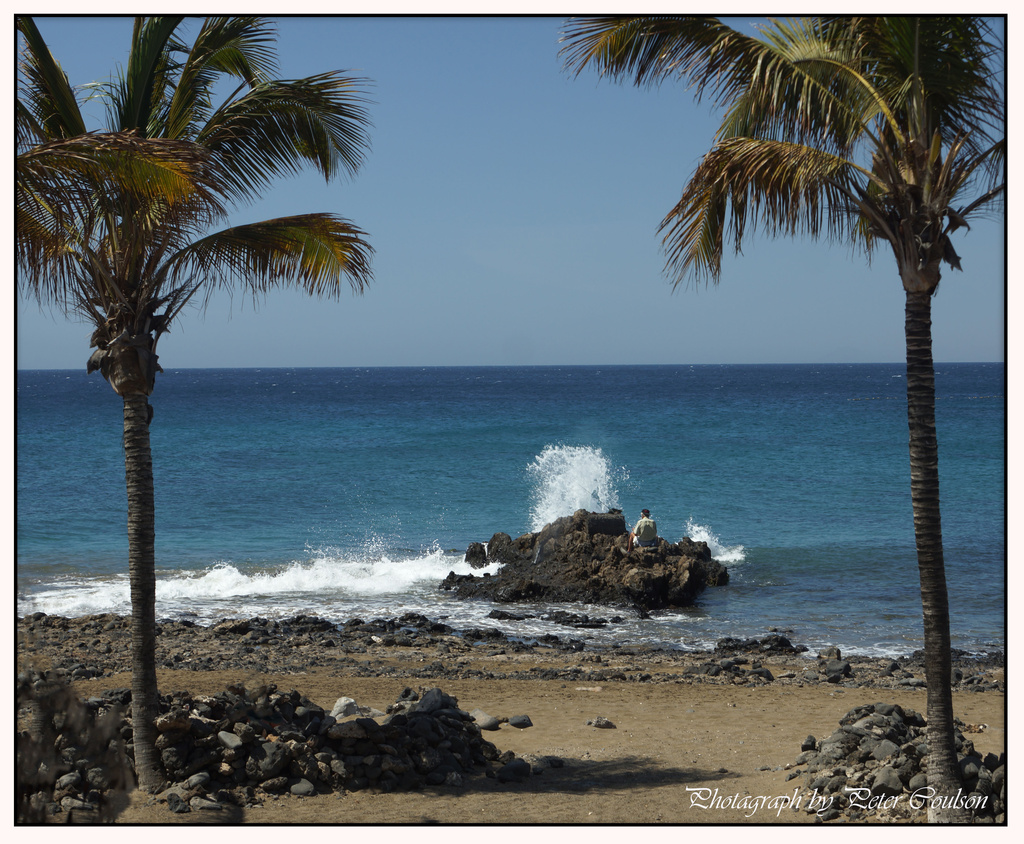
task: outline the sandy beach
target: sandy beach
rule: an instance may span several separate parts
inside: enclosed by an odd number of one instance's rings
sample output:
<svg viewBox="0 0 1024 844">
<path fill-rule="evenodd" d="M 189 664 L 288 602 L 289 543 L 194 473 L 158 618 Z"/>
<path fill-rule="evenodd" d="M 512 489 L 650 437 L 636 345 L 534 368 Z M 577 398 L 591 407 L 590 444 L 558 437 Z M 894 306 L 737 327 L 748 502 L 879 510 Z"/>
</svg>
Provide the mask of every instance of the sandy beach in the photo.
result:
<svg viewBox="0 0 1024 844">
<path fill-rule="evenodd" d="M 827 737 L 850 709 L 881 701 L 925 713 L 925 689 L 918 687 L 886 687 L 893 679 L 876 677 L 870 660 L 855 666 L 854 677 L 839 684 L 807 680 L 817 662 L 806 655 L 776 656 L 757 660 L 776 678 L 700 676 L 691 667 L 715 656 L 622 650 L 599 653 L 467 644 L 453 655 L 451 642 L 437 642 L 432 648 L 379 645 L 335 655 L 334 660 L 303 658 L 299 648 L 282 644 L 255 663 L 236 660 L 231 668 L 195 668 L 190 661 L 205 665 L 211 651 L 187 652 L 183 669 L 159 669 L 160 692 L 180 690 L 213 695 L 236 683 L 252 687 L 269 682 L 281 689 L 296 689 L 327 710 L 343 695 L 382 711 L 407 688 L 439 687 L 467 710 L 478 708 L 500 719 L 527 714 L 533 726 L 520 730 L 506 723 L 486 737 L 500 749 L 524 757 L 557 757 L 562 762 L 517 784 L 473 775 L 460 788 L 441 786 L 405 793 L 344 792 L 313 796 L 265 795 L 259 807 L 177 815 L 170 812 L 165 799 L 135 792 L 117 822 L 133 824 L 245 823 L 250 824 L 814 824 L 815 814 L 792 808 L 805 782 L 794 765 L 806 736 Z M 981 755 L 1005 750 L 1004 669 L 990 666 L 982 672 L 988 690 L 954 692 L 957 715 Z M 76 628 L 59 635 L 20 637 L 19 664 L 66 666 L 83 631 Z M 73 683 L 83 697 L 131 683 L 127 672 L 115 671 Z M 160 638 L 169 653 L 185 641 L 180 636 Z M 884 812 L 868 813 L 865 821 L 889 822 Z M 124 654 L 117 648 L 106 658 L 116 667 Z M 909 663 L 901 674 L 924 676 Z M 317 663 L 306 670 L 294 670 L 302 662 Z M 594 726 L 602 718 L 614 726 Z"/>
</svg>

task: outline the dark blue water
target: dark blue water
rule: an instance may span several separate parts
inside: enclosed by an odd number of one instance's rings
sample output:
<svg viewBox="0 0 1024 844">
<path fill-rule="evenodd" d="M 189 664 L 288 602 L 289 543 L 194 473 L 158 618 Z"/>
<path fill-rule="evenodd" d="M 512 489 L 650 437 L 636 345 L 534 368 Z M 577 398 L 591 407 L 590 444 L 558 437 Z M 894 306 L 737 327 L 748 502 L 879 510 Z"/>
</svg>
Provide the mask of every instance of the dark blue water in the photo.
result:
<svg viewBox="0 0 1024 844">
<path fill-rule="evenodd" d="M 723 636 L 759 635 L 779 626 L 810 648 L 834 643 L 851 652 L 904 654 L 921 646 L 920 601 L 910 499 L 904 366 L 856 365 L 176 370 L 159 376 L 151 432 L 157 505 L 158 614 L 209 622 L 223 617 L 307 613 L 338 619 L 415 610 L 453 623 L 481 623 L 492 606 L 454 601 L 435 587 L 450 570 L 469 571 L 461 561 L 467 545 L 501 531 L 516 536 L 576 510 L 621 507 L 630 520 L 648 506 L 666 539 L 703 538 L 733 574 L 730 586 L 708 590 L 695 608 L 592 633 L 597 639 L 653 642 L 681 648 L 703 647 Z M 22 371 L 17 378 L 17 466 L 18 610 L 70 615 L 128 610 L 121 402 L 99 376 L 67 371 Z M 945 364 L 935 367 L 944 535 L 954 646 L 977 651 L 1005 647 L 1005 370 L 1003 364 Z M 542 630 L 527 624 L 513 631 L 528 637 Z"/>
</svg>

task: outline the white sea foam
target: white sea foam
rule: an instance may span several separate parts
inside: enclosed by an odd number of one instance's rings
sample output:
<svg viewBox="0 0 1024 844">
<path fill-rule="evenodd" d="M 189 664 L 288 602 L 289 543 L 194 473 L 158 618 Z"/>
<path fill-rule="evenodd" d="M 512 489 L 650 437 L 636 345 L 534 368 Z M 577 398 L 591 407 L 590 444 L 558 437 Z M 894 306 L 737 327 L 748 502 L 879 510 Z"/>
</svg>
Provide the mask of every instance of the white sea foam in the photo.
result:
<svg viewBox="0 0 1024 844">
<path fill-rule="evenodd" d="M 547 445 L 527 468 L 535 483 L 532 496 L 533 502 L 530 512 L 531 530 L 538 531 L 550 522 L 581 509 L 600 513 L 619 506 L 615 482 L 618 476 L 627 477 L 624 470 L 615 471 L 601 449 L 587 446 Z"/>
<path fill-rule="evenodd" d="M 687 522 L 684 534 L 694 541 L 703 541 L 707 543 L 712 554 L 712 558 L 720 562 L 735 564 L 744 562 L 746 558 L 743 545 L 725 545 L 709 526 L 697 523 L 691 518 Z"/>
<path fill-rule="evenodd" d="M 473 571 L 461 555 L 455 556 L 436 548 L 421 555 L 411 555 L 404 559 L 379 552 L 371 556 L 320 548 L 308 560 L 268 569 L 245 569 L 228 562 L 220 562 L 199 571 L 170 573 L 156 579 L 157 617 L 182 614 L 208 618 L 229 615 L 261 615 L 304 611 L 320 615 L 326 606 L 356 603 L 400 606 L 410 594 L 436 592 L 438 583 L 451 571 L 461 575 Z M 109 612 L 129 615 L 131 606 L 127 576 L 106 579 L 57 583 L 19 599 L 19 613 L 41 612 L 70 617 Z M 497 566 L 474 570 L 476 574 L 495 573 Z"/>
<path fill-rule="evenodd" d="M 18 615 L 25 615 L 37 612 L 66 617 L 76 617 L 108 612 L 126 615 L 131 612 L 130 587 L 127 575 L 110 578 L 82 579 L 63 579 L 55 581 L 29 595 L 18 597 Z"/>
</svg>

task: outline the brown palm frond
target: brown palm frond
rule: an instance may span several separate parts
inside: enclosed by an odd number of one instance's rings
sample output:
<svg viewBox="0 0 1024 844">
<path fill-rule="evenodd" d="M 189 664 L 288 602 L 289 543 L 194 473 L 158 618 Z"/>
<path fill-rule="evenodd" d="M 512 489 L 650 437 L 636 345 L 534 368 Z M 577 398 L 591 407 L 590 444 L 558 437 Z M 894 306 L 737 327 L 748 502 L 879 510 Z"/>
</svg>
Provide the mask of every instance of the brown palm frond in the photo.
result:
<svg viewBox="0 0 1024 844">
<path fill-rule="evenodd" d="M 217 175 L 209 153 L 192 143 L 139 138 L 134 132 L 95 133 L 38 144 L 19 153 L 16 159 L 16 253 L 19 267 L 18 284 L 27 293 L 43 298 L 67 299 L 55 289 L 78 272 L 79 260 L 76 256 L 87 243 L 107 236 L 113 220 L 144 220 L 147 216 L 177 214 L 179 219 L 202 217 L 208 221 L 224 214 L 216 197 Z"/>
<path fill-rule="evenodd" d="M 675 271 L 675 286 L 691 271 L 699 278 L 717 282 L 720 273 L 725 229 L 730 227 L 737 252 L 749 222 L 762 224 L 769 234 L 818 236 L 823 230 L 832 238 L 843 238 L 854 223 L 850 213 L 851 182 L 859 171 L 848 160 L 798 144 L 736 137 L 720 142 L 702 159 L 678 203 L 661 222 L 668 267 Z"/>
<path fill-rule="evenodd" d="M 237 226 L 202 237 L 178 252 L 167 261 L 164 271 L 170 276 L 189 282 L 193 278 L 206 279 L 208 296 L 216 286 L 242 286 L 257 300 L 275 287 L 295 285 L 308 294 L 337 299 L 346 283 L 358 294 L 372 281 L 371 259 L 374 251 L 365 238 L 365 233 L 343 218 L 328 214 L 305 214 Z M 191 290 L 186 298 L 191 298 L 195 291 Z"/>
<path fill-rule="evenodd" d="M 91 197 L 98 192 L 116 192 L 148 198 L 160 195 L 170 202 L 191 196 L 204 188 L 209 197 L 211 157 L 208 151 L 195 144 L 176 140 L 140 138 L 135 131 L 118 132 L 94 132 L 38 144 L 18 153 L 16 160 L 16 184 L 19 194 L 38 201 L 52 187 L 61 201 L 70 204 L 75 214 L 81 211 L 83 197 Z"/>
</svg>

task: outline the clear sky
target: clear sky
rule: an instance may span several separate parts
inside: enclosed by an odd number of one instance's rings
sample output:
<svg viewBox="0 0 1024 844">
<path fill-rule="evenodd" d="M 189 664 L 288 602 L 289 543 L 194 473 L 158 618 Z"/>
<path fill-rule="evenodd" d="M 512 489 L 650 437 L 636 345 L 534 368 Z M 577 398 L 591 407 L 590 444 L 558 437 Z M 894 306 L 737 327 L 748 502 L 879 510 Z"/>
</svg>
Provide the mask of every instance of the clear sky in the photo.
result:
<svg viewBox="0 0 1024 844">
<path fill-rule="evenodd" d="M 278 17 L 280 76 L 289 79 L 340 68 L 371 79 L 372 150 L 357 177 L 327 185 L 314 173 L 278 182 L 262 201 L 232 214 L 232 223 L 319 210 L 341 214 L 366 231 L 375 250 L 374 281 L 362 296 L 345 293 L 338 302 L 312 300 L 295 291 L 277 291 L 254 307 L 241 293 L 215 297 L 206 312 L 187 312 L 159 342 L 163 368 L 208 367 L 853 362 L 897 362 L 905 359 L 903 291 L 891 255 L 880 248 L 871 263 L 848 247 L 803 241 L 750 239 L 741 256 L 727 258 L 719 286 L 671 289 L 657 228 L 711 143 L 720 116 L 677 82 L 651 90 L 601 81 L 592 71 L 574 78 L 563 70 L 558 48 L 563 17 Z M 936 361 L 998 361 L 1004 356 L 1005 243 L 1002 216 L 974 223 L 955 240 L 965 271 L 947 269 L 933 308 L 933 351 Z M 102 79 L 127 59 L 131 22 L 126 18 L 38 18 L 42 34 L 76 86 Z M 18 369 L 84 369 L 91 328 L 17 298 L 16 335 Z"/>
</svg>

